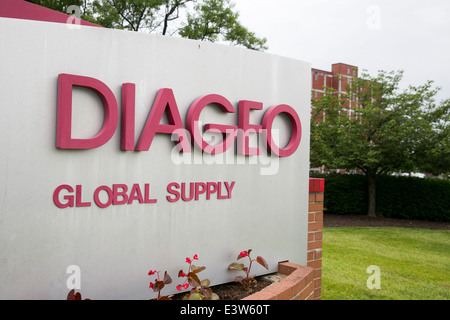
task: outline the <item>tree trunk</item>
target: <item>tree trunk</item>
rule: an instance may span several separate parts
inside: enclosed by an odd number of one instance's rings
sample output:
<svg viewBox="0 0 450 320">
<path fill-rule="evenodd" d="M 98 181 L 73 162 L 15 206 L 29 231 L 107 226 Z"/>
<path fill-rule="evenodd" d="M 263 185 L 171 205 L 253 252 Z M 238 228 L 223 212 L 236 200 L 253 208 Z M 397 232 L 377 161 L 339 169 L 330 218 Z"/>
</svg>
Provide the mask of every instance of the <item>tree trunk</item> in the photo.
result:
<svg viewBox="0 0 450 320">
<path fill-rule="evenodd" d="M 367 174 L 367 178 L 368 198 L 368 208 L 367 215 L 370 217 L 376 217 L 376 186 L 377 176 L 369 172 Z"/>
</svg>

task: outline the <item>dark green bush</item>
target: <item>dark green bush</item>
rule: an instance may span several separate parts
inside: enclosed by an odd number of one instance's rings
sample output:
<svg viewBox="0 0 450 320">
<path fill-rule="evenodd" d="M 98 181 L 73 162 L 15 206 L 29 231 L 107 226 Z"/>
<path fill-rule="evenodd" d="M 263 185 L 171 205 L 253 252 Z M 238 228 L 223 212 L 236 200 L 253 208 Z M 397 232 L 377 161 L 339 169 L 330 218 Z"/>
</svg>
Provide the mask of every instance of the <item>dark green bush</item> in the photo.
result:
<svg viewBox="0 0 450 320">
<path fill-rule="evenodd" d="M 377 202 L 376 207 L 377 215 L 391 218 L 414 219 L 418 220 L 441 221 L 446 222 L 450 221 L 450 180 L 428 179 L 405 177 L 381 176 L 377 182 Z M 344 175 L 332 174 L 330 175 L 313 175 L 316 177 L 325 178 L 325 192 L 324 209 L 325 213 L 342 214 L 359 214 L 363 215 L 367 214 L 367 196 L 366 177 L 363 175 Z"/>
<path fill-rule="evenodd" d="M 427 179 L 404 177 L 383 176 L 378 180 L 377 189 L 377 214 L 381 215 L 386 217 L 436 221 L 450 221 L 450 181 L 438 179 Z"/>
<path fill-rule="evenodd" d="M 325 178 L 325 188 L 324 211 L 326 213 L 341 214 L 367 214 L 367 201 L 366 180 L 365 176 L 359 175 L 346 175 L 333 174 L 329 175 L 313 176 L 316 177 Z"/>
</svg>

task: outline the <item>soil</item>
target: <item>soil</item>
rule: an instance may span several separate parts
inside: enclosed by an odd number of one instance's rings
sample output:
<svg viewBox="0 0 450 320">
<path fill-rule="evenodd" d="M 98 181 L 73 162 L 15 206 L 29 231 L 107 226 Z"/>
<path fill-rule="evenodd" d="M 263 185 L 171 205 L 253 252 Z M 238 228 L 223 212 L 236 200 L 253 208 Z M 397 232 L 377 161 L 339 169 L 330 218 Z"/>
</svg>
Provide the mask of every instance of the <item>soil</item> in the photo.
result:
<svg viewBox="0 0 450 320">
<path fill-rule="evenodd" d="M 251 287 L 246 291 L 241 284 L 236 282 L 232 282 L 214 286 L 211 287 L 212 291 L 218 295 L 221 300 L 240 300 L 248 296 L 260 291 L 266 287 L 280 280 L 283 277 L 276 274 L 255 277 L 257 283 Z M 175 295 L 170 298 L 173 300 L 181 300 L 186 293 L 181 293 Z"/>
<path fill-rule="evenodd" d="M 396 219 L 381 217 L 371 217 L 359 215 L 344 215 L 324 214 L 324 227 L 393 227 L 416 228 L 420 228 L 446 230 L 450 230 L 450 222 L 438 222 L 415 220 Z M 255 286 L 246 291 L 240 283 L 232 282 L 211 287 L 213 292 L 217 294 L 220 298 L 220 300 L 240 300 L 263 289 L 268 286 L 280 280 L 281 276 L 277 274 L 273 274 L 269 275 L 256 277 L 257 282 Z M 174 300 L 181 300 L 186 293 L 181 293 L 170 297 Z"/>
</svg>

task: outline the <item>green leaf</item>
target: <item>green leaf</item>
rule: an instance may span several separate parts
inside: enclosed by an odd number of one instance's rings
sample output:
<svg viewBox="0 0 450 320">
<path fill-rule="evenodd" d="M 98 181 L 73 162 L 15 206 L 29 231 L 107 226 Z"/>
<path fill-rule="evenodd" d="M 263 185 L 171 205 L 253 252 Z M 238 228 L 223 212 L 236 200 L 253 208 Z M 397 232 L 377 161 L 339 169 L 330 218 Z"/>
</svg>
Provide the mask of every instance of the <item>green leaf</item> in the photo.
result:
<svg viewBox="0 0 450 320">
<path fill-rule="evenodd" d="M 220 298 L 216 293 L 212 293 L 210 299 L 211 300 L 220 300 Z"/>
<path fill-rule="evenodd" d="M 244 264 L 238 263 L 236 262 L 231 263 L 228 267 L 228 270 L 236 270 L 240 271 L 244 270 L 245 267 Z"/>
<path fill-rule="evenodd" d="M 201 286 L 206 287 L 208 287 L 210 285 L 210 281 L 209 279 L 205 279 L 201 281 Z"/>
<path fill-rule="evenodd" d="M 189 299 L 190 300 L 202 300 L 203 296 L 204 295 L 200 295 L 202 294 L 195 292 L 197 293 L 190 294 Z"/>
</svg>

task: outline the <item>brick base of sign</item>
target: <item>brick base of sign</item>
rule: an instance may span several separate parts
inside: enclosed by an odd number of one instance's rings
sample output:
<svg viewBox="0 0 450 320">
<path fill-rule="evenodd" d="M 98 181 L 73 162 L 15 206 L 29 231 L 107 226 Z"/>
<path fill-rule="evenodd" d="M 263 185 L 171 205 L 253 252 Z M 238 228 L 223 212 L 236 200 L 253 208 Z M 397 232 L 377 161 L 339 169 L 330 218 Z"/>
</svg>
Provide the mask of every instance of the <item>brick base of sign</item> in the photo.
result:
<svg viewBox="0 0 450 320">
<path fill-rule="evenodd" d="M 309 186 L 308 228 L 307 265 L 304 266 L 288 262 L 279 263 L 279 273 L 286 276 L 280 281 L 273 284 L 259 292 L 245 298 L 242 300 L 320 300 L 321 296 L 321 278 L 322 256 L 322 240 L 323 218 L 324 186 L 324 179 L 311 178 Z"/>
<path fill-rule="evenodd" d="M 244 300 L 310 300 L 314 299 L 314 269 L 309 267 L 286 262 L 279 264 L 279 273 L 286 276 L 282 280 L 271 285 L 258 292 L 243 299 Z"/>
<path fill-rule="evenodd" d="M 324 187 L 324 179 L 314 178 L 310 178 L 309 195 L 308 222 L 308 236 L 307 259 L 307 266 L 313 269 L 313 279 L 314 295 L 313 299 L 317 300 L 321 298 L 321 279 L 322 257 L 322 246 L 323 224 Z"/>
</svg>

